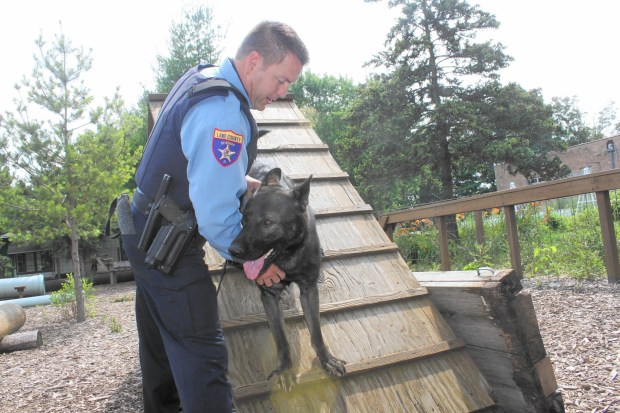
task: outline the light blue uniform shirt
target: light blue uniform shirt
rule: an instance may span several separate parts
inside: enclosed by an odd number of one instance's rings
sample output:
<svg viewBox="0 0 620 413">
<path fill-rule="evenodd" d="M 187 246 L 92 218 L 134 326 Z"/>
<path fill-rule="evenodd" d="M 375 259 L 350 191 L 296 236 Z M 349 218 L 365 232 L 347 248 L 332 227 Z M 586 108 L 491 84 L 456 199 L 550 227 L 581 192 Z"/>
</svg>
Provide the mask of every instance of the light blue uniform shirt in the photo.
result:
<svg viewBox="0 0 620 413">
<path fill-rule="evenodd" d="M 225 96 L 215 96 L 202 100 L 190 109 L 183 120 L 181 131 L 182 150 L 188 161 L 187 174 L 189 182 L 189 195 L 194 208 L 200 233 L 218 253 L 227 259 L 232 259 L 227 250 L 241 229 L 240 197 L 245 193 L 247 185 L 245 178 L 248 163 L 247 146 L 251 137 L 251 126 L 243 113 L 238 99 L 232 92 Z M 209 77 L 219 77 L 225 79 L 241 91 L 247 98 L 247 94 L 230 59 L 226 59 L 219 67 L 205 69 L 204 73 Z M 217 144 L 219 136 L 232 137 L 235 141 L 242 140 L 241 145 L 231 146 L 232 150 L 223 154 Z"/>
</svg>

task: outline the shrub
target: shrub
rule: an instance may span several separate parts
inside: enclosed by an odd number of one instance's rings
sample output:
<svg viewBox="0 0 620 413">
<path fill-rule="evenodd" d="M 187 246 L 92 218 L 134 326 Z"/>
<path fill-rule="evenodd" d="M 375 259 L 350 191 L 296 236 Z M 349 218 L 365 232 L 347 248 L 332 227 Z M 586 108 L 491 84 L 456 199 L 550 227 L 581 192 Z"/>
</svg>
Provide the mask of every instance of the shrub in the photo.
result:
<svg viewBox="0 0 620 413">
<path fill-rule="evenodd" d="M 68 273 L 66 281 L 62 283 L 60 290 L 50 293 L 52 305 L 60 309 L 62 318 L 69 320 L 77 318 L 77 310 L 75 290 L 75 281 L 72 273 Z M 85 307 L 87 316 L 94 316 L 94 308 L 90 301 L 94 295 L 93 282 L 85 278 L 82 278 L 82 286 L 84 294 Z"/>
</svg>

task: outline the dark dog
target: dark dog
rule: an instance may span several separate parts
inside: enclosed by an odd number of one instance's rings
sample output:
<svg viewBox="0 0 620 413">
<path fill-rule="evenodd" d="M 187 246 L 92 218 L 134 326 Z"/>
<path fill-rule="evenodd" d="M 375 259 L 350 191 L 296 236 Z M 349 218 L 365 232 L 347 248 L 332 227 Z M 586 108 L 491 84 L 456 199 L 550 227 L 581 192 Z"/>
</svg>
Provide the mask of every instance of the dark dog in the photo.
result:
<svg viewBox="0 0 620 413">
<path fill-rule="evenodd" d="M 269 376 L 279 375 L 280 384 L 288 390 L 296 380 L 291 372 L 292 364 L 289 345 L 285 335 L 283 313 L 280 303 L 280 296 L 283 290 L 293 282 L 299 286 L 301 303 L 306 323 L 311 336 L 311 343 L 324 370 L 332 376 L 342 376 L 345 372 L 345 362 L 332 356 L 324 343 L 320 327 L 318 282 L 320 275 L 322 252 L 313 216 L 308 207 L 308 200 L 311 177 L 298 186 L 282 187 L 281 182 L 282 177 L 280 168 L 273 168 L 262 181 L 262 185 L 252 198 L 244 201 L 243 211 L 243 230 L 234 241 L 229 249 L 232 256 L 242 260 L 255 260 L 269 253 L 263 269 L 267 268 L 270 263 L 274 263 L 286 273 L 286 277 L 279 283 L 271 287 L 259 286 L 267 320 L 275 340 L 279 357 L 279 365 Z"/>
</svg>

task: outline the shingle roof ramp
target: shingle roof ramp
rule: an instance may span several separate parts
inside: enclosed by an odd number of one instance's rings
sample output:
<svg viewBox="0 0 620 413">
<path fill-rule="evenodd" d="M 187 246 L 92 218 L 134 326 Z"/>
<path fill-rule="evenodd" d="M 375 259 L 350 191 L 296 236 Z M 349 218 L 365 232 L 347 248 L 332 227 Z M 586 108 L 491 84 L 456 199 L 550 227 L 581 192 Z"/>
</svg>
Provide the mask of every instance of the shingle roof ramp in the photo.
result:
<svg viewBox="0 0 620 413">
<path fill-rule="evenodd" d="M 272 130 L 260 140 L 257 162 L 278 166 L 293 180 L 300 181 L 313 174 L 309 204 L 316 215 L 318 231 L 325 257 L 322 266 L 323 283 L 319 285 L 321 322 L 324 338 L 333 355 L 347 361 L 347 374 L 340 378 L 327 377 L 318 365 L 303 318 L 296 285 L 283 295 L 286 330 L 299 383 L 289 392 L 279 389 L 274 378 L 268 382 L 267 377 L 277 364 L 275 345 L 265 318 L 258 288 L 229 265 L 218 296 L 220 316 L 229 351 L 229 377 L 232 383 L 237 410 L 241 413 L 257 412 L 308 413 L 328 412 L 341 413 L 421 413 L 498 412 L 487 383 L 465 349 L 464 341 L 455 336 L 429 298 L 428 291 L 415 279 L 395 244 L 390 241 L 376 220 L 371 207 L 363 201 L 333 157 L 289 96 L 272 104 L 264 111 L 254 113 L 260 128 Z M 221 257 L 206 245 L 206 258 L 215 284 L 219 283 L 223 265 Z"/>
</svg>

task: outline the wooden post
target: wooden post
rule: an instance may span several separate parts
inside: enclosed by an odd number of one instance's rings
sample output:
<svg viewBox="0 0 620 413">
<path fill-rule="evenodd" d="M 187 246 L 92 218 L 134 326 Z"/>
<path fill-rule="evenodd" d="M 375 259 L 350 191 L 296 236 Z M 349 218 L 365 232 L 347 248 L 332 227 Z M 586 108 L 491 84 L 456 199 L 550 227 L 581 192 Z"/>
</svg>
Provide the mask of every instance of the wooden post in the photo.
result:
<svg viewBox="0 0 620 413">
<path fill-rule="evenodd" d="M 512 268 L 514 269 L 518 277 L 523 278 L 523 273 L 521 263 L 521 259 L 517 225 L 514 205 L 504 206 L 504 211 L 506 223 L 507 236 L 509 247 L 510 256 Z"/>
<path fill-rule="evenodd" d="M 596 193 L 600 224 L 605 256 L 605 263 L 608 281 L 610 283 L 615 283 L 619 281 L 620 275 L 620 266 L 618 256 L 618 251 L 611 207 L 609 191 L 600 191 Z"/>
<path fill-rule="evenodd" d="M 484 234 L 483 219 L 482 210 L 477 210 L 475 211 L 474 212 L 475 221 L 476 235 L 476 239 L 478 244 L 484 244 L 485 240 Z"/>
<path fill-rule="evenodd" d="M 447 220 L 448 216 L 439 216 L 439 242 L 440 246 L 441 266 L 442 271 L 450 271 L 451 267 L 449 251 L 448 245 L 449 245 L 448 241 Z"/>
<path fill-rule="evenodd" d="M 23 350 L 36 348 L 41 346 L 43 342 L 42 340 L 42 336 L 39 330 L 31 330 L 33 331 L 20 332 L 5 336 L 0 342 L 0 353 L 4 353 Z"/>
<path fill-rule="evenodd" d="M 18 295 L 18 298 L 24 298 L 24 292 L 26 288 L 26 286 L 17 286 L 13 288 L 17 291 Z"/>
<path fill-rule="evenodd" d="M 391 241 L 395 240 L 394 239 L 393 237 L 396 225 L 397 224 L 388 224 L 384 227 L 384 232 L 385 230 L 386 234 L 390 240 Z"/>
</svg>

